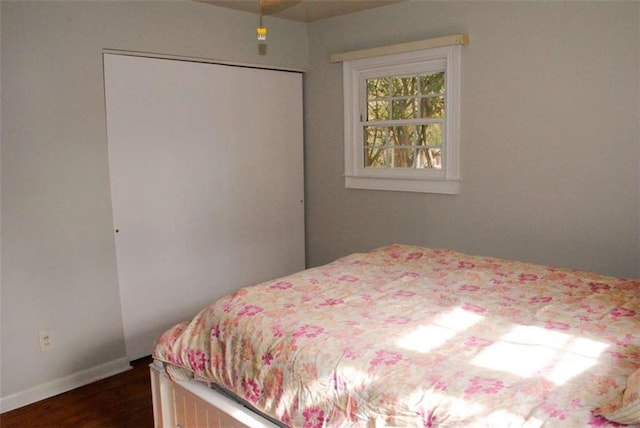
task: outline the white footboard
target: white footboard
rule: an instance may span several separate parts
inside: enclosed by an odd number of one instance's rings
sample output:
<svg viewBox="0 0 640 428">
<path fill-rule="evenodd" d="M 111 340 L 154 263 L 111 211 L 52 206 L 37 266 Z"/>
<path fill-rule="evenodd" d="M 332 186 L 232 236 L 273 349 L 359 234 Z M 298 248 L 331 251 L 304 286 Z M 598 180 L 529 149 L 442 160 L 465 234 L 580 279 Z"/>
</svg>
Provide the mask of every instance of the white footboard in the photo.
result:
<svg viewBox="0 0 640 428">
<path fill-rule="evenodd" d="M 273 423 L 237 402 L 216 391 L 200 383 L 193 381 L 175 382 L 170 379 L 162 368 L 153 363 L 150 366 L 154 421 L 154 428 L 278 428 Z"/>
</svg>

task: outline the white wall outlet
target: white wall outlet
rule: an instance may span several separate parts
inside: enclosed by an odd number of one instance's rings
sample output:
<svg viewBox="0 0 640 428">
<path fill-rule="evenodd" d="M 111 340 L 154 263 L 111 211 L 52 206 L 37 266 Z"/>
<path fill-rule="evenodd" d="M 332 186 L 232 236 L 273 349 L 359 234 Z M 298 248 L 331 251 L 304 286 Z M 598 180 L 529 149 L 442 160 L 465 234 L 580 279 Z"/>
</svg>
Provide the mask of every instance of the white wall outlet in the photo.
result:
<svg viewBox="0 0 640 428">
<path fill-rule="evenodd" d="M 40 331 L 39 334 L 39 343 L 41 351 L 44 352 L 52 350 L 54 347 L 53 338 L 53 334 L 52 330 L 46 330 L 44 331 Z"/>
</svg>

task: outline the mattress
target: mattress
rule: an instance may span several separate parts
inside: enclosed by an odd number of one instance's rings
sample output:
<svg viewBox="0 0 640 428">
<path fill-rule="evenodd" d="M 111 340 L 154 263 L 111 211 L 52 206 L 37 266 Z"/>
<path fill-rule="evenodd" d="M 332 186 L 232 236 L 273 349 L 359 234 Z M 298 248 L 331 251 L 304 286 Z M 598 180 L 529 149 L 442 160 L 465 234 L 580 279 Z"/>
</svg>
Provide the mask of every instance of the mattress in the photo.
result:
<svg viewBox="0 0 640 428">
<path fill-rule="evenodd" d="M 394 244 L 368 253 L 350 255 L 334 262 L 240 290 L 205 307 L 197 316 L 166 331 L 156 343 L 153 358 L 193 376 L 213 382 L 238 396 L 263 413 L 287 426 L 303 427 L 516 426 L 615 426 L 596 411 L 599 407 L 620 397 L 630 376 L 640 369 L 640 281 L 572 270 L 462 254 L 455 251 Z"/>
</svg>

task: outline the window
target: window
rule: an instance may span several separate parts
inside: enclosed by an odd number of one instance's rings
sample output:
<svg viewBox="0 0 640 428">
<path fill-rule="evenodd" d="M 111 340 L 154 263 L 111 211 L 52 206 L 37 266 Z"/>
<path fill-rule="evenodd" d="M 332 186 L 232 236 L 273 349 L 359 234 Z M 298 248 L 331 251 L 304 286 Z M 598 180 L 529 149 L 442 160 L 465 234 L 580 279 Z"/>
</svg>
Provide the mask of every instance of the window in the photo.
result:
<svg viewBox="0 0 640 428">
<path fill-rule="evenodd" d="M 459 125 L 460 45 L 455 45 L 344 61 L 345 143 L 345 187 L 350 188 L 388 190 L 454 194 L 459 193 Z"/>
</svg>

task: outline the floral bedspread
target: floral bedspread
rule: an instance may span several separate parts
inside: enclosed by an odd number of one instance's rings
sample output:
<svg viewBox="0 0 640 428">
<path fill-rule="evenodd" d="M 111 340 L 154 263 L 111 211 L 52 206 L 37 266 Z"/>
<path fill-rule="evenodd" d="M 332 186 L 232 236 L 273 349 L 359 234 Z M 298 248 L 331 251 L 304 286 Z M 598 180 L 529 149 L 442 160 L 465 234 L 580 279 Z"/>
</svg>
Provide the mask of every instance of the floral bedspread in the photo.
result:
<svg viewBox="0 0 640 428">
<path fill-rule="evenodd" d="M 627 378 L 640 366 L 640 280 L 605 277 L 590 273 L 463 254 L 449 250 L 393 245 L 367 253 L 348 256 L 329 264 L 241 290 L 206 307 L 193 320 L 178 325 L 161 335 L 154 351 L 155 359 L 185 368 L 224 387 L 253 404 L 259 410 L 291 427 L 366 427 L 559 426 L 564 427 L 615 426 L 592 410 L 624 389 Z"/>
</svg>

